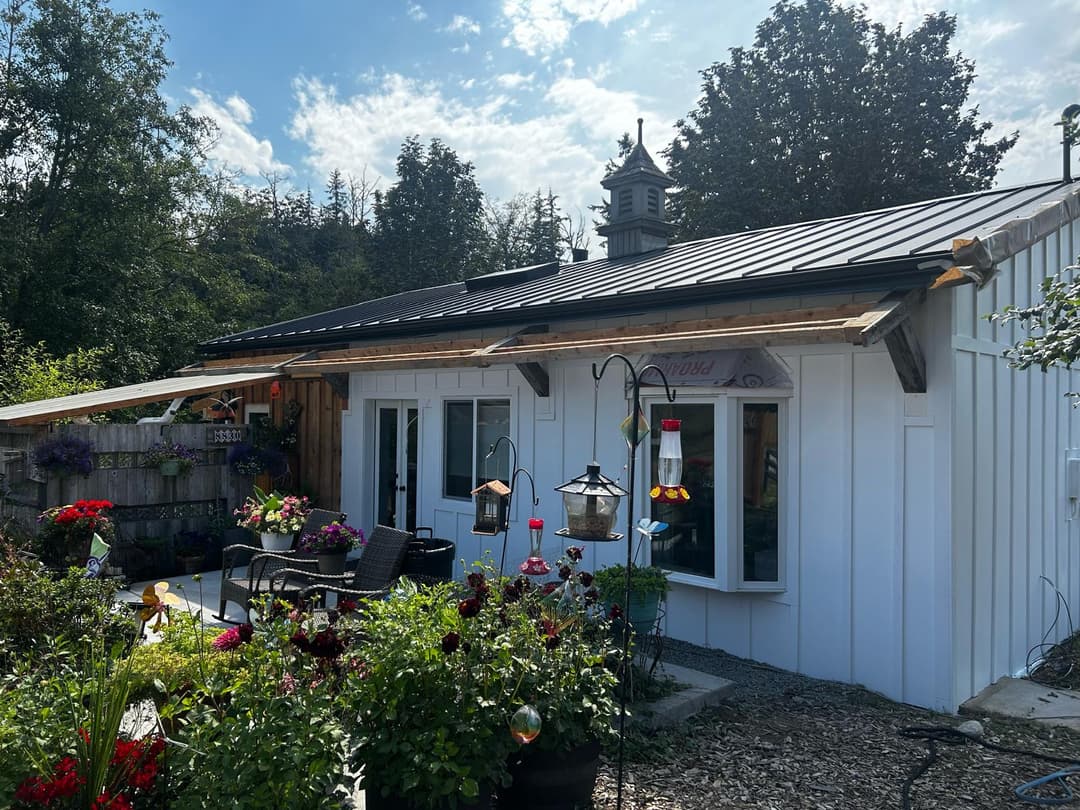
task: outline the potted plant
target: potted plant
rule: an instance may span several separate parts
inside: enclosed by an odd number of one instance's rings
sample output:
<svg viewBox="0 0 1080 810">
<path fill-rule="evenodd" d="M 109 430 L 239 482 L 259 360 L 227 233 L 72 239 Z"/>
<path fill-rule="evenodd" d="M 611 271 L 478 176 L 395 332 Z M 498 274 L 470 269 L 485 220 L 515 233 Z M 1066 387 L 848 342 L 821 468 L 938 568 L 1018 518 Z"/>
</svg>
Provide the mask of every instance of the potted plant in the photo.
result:
<svg viewBox="0 0 1080 810">
<path fill-rule="evenodd" d="M 317 531 L 308 533 L 302 536 L 299 543 L 300 550 L 316 554 L 319 572 L 327 574 L 341 574 L 345 571 L 346 556 L 349 551 L 365 544 L 363 531 L 335 521 L 327 525 L 320 527 Z"/>
<path fill-rule="evenodd" d="M 625 607 L 626 569 L 625 565 L 613 565 L 596 570 L 595 584 L 608 611 L 625 614 L 635 633 L 641 636 L 649 634 L 655 625 L 661 600 L 665 598 L 669 585 L 666 571 L 656 566 L 644 566 L 632 565 L 630 571 L 630 604 Z"/>
<path fill-rule="evenodd" d="M 198 462 L 198 454 L 196 450 L 182 443 L 176 442 L 168 442 L 163 440 L 152 444 L 147 450 L 144 456 L 144 467 L 157 467 L 162 476 L 171 477 L 188 473 Z"/>
<path fill-rule="evenodd" d="M 31 454 L 33 464 L 48 474 L 63 477 L 74 475 L 88 476 L 94 468 L 92 443 L 72 435 L 65 434 L 43 442 L 35 447 Z"/>
<path fill-rule="evenodd" d="M 301 530 L 307 517 L 311 511 L 308 498 L 281 494 L 275 491 L 267 494 L 255 486 L 253 495 L 247 497 L 242 507 L 233 511 L 238 518 L 237 525 L 259 533 L 263 548 L 270 551 L 286 551 L 291 549 L 295 534 Z"/>
<path fill-rule="evenodd" d="M 176 534 L 174 543 L 176 559 L 183 574 L 194 574 L 203 570 L 206 554 L 211 538 L 210 532 L 197 530 L 184 530 Z"/>
<path fill-rule="evenodd" d="M 285 452 L 275 447 L 260 447 L 247 442 L 242 442 L 232 446 L 227 457 L 227 462 L 237 474 L 248 477 L 258 476 L 265 472 L 269 474 L 271 478 L 278 478 L 284 476 L 288 471 L 288 462 Z"/>
<path fill-rule="evenodd" d="M 95 535 L 110 546 L 115 541 L 115 528 L 107 513 L 114 505 L 106 500 L 79 500 L 73 504 L 51 507 L 38 517 L 39 529 L 38 539 L 45 561 L 51 565 L 61 567 L 86 564 Z"/>
<path fill-rule="evenodd" d="M 512 771 L 522 780 L 534 772 L 533 746 L 561 756 L 558 767 L 567 772 L 568 751 L 592 757 L 583 790 L 591 795 L 599 746 L 586 751 L 581 747 L 611 733 L 615 677 L 604 665 L 612 646 L 606 620 L 587 601 L 595 598 L 571 568 L 564 583 L 541 589 L 524 578 L 496 580 L 488 567 L 470 572 L 464 594 L 459 583 L 440 583 L 421 589 L 402 584 L 403 597 L 366 603 L 356 650 L 364 668 L 351 676 L 346 691 L 353 706 L 361 707 L 355 731 L 355 765 L 363 765 L 363 784 L 368 808 L 487 807 L 493 793 L 505 792 L 505 806 L 530 807 L 533 796 L 523 803 L 511 784 Z M 525 747 L 527 763 L 513 763 Z"/>
<path fill-rule="evenodd" d="M 617 711 L 615 696 L 616 676 L 601 663 L 615 661 L 618 653 L 607 622 L 597 604 L 599 598 L 592 573 L 577 570 L 584 549 L 570 546 L 557 564 L 561 585 L 548 584 L 540 590 L 540 626 L 545 639 L 545 658 L 542 666 L 526 671 L 520 691 L 536 710 L 542 722 L 540 733 L 530 745 L 518 746 L 507 762 L 511 783 L 499 791 L 499 806 L 508 810 L 569 810 L 590 804 L 598 772 L 601 742 L 615 735 L 612 721 Z M 526 604 L 536 597 L 527 591 L 522 598 Z"/>
</svg>

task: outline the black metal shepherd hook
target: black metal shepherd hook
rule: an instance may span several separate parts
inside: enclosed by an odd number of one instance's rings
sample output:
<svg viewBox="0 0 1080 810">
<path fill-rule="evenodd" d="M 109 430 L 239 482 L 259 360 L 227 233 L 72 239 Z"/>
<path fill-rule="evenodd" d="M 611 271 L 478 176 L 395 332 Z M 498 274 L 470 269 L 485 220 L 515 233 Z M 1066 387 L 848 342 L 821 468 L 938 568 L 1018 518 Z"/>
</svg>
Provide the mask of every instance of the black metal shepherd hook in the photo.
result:
<svg viewBox="0 0 1080 810">
<path fill-rule="evenodd" d="M 501 579 L 503 575 L 508 538 L 510 512 L 516 487 L 516 481 L 519 474 L 524 474 L 530 482 L 533 508 L 539 504 L 535 491 L 535 482 L 530 472 L 526 469 L 517 466 L 518 455 L 516 445 L 507 435 L 498 438 L 495 443 L 490 446 L 485 461 L 494 455 L 500 443 L 505 441 L 510 447 L 512 452 L 511 467 L 511 472 L 508 482 L 510 490 L 506 505 L 507 521 L 503 528 L 503 540 L 499 570 L 499 578 Z"/>
<path fill-rule="evenodd" d="M 629 610 L 631 587 L 631 568 L 633 560 L 634 516 L 634 503 L 636 488 L 636 460 L 637 448 L 641 440 L 637 433 L 637 417 L 641 410 L 640 389 L 643 377 L 650 371 L 655 371 L 662 381 L 668 402 L 675 402 L 675 392 L 671 388 L 662 370 L 654 364 L 649 364 L 638 370 L 625 355 L 615 353 L 608 356 L 598 371 L 596 364 L 592 364 L 592 376 L 598 384 L 611 361 L 617 359 L 623 361 L 629 372 L 632 388 L 632 408 L 631 412 L 632 430 L 627 439 L 629 446 L 628 482 L 627 489 L 626 578 L 624 592 L 624 612 Z M 620 698 L 619 737 L 617 783 L 617 809 L 622 807 L 624 761 L 624 748 L 627 689 L 629 678 L 631 630 L 628 613 L 623 614 L 623 675 Z"/>
</svg>

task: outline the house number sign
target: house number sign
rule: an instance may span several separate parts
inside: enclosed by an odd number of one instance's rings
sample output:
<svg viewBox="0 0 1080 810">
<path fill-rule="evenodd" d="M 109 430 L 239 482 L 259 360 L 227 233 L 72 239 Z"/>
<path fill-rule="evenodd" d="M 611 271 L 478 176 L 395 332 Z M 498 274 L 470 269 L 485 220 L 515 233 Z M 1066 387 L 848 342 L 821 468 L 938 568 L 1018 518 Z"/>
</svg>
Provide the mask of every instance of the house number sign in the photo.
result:
<svg viewBox="0 0 1080 810">
<path fill-rule="evenodd" d="M 222 426 L 209 429 L 208 434 L 209 442 L 213 444 L 234 444 L 243 441 L 245 432 L 242 428 L 236 427 Z"/>
</svg>

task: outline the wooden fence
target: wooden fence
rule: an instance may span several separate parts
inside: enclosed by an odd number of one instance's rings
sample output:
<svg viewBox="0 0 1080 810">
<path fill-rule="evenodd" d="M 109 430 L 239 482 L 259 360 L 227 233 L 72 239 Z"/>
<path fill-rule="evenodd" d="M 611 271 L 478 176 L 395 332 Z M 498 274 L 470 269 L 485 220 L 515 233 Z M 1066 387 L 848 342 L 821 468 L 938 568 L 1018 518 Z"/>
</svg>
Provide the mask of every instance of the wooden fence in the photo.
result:
<svg viewBox="0 0 1080 810">
<path fill-rule="evenodd" d="M 227 463 L 229 447 L 247 438 L 247 426 L 198 423 L 174 425 L 74 424 L 54 427 L 0 428 L 0 473 L 5 474 L 4 518 L 13 519 L 32 531 L 38 514 L 49 506 L 72 503 L 82 498 L 111 500 L 119 537 L 117 560 L 136 570 L 127 572 L 135 578 L 153 568 L 152 576 L 170 574 L 164 569 L 171 563 L 173 538 L 181 531 L 206 531 L 217 528 L 219 537 L 225 528 L 232 525 L 232 511 L 251 490 L 253 480 L 236 474 Z M 36 444 L 65 433 L 93 443 L 94 469 L 88 476 L 46 476 L 33 468 L 28 456 Z M 144 466 L 146 450 L 159 440 L 184 443 L 198 451 L 199 462 L 187 475 L 163 477 L 157 468 Z M 158 551 L 137 553 L 140 546 L 154 547 L 145 538 L 158 538 Z M 212 548 L 206 565 L 216 563 Z M 144 558 L 154 556 L 153 566 Z"/>
</svg>

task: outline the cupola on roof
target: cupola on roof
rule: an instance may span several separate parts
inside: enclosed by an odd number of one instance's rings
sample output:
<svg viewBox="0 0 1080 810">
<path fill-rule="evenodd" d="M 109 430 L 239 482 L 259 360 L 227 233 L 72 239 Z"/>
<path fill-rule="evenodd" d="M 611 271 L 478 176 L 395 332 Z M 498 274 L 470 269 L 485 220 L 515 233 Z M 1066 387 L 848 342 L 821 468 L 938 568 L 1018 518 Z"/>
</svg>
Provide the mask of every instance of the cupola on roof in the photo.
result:
<svg viewBox="0 0 1080 810">
<path fill-rule="evenodd" d="M 643 175 L 648 175 L 665 184 L 665 188 L 674 185 L 675 181 L 658 167 L 644 146 L 643 141 L 643 119 L 638 117 L 638 138 L 636 144 L 628 155 L 622 166 L 602 181 L 602 186 L 607 189 L 638 179 Z"/>
<path fill-rule="evenodd" d="M 602 180 L 602 186 L 612 193 L 608 212 L 608 222 L 597 229 L 598 234 L 606 238 L 608 258 L 614 259 L 665 248 L 674 229 L 665 219 L 666 189 L 675 184 L 672 179 L 658 168 L 644 146 L 642 133 L 643 120 L 638 118 L 638 140 L 621 167 Z"/>
</svg>

